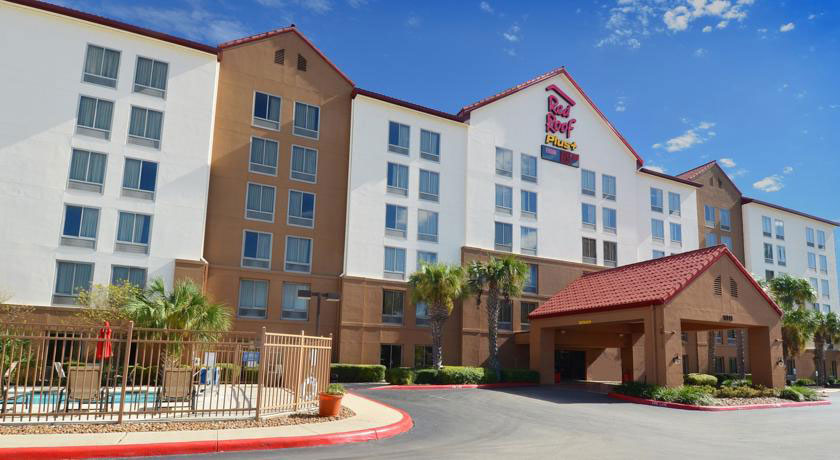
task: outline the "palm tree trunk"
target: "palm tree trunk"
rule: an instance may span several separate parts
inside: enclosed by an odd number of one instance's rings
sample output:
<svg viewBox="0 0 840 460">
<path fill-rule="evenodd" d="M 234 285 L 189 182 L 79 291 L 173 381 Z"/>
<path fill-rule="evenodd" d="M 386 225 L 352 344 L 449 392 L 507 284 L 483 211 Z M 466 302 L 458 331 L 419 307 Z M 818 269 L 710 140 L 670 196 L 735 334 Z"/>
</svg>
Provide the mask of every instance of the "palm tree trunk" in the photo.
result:
<svg viewBox="0 0 840 460">
<path fill-rule="evenodd" d="M 499 380 L 501 372 L 498 356 L 498 346 L 497 342 L 499 314 L 500 308 L 500 300 L 496 289 L 490 288 L 488 295 L 487 305 L 488 321 L 488 336 L 489 358 L 489 367 L 495 371 L 497 380 Z"/>
<path fill-rule="evenodd" d="M 443 322 L 438 318 L 431 318 L 431 327 L 433 355 L 433 364 L 435 369 L 441 369 L 442 367 L 443 330 Z"/>
<path fill-rule="evenodd" d="M 736 344 L 736 350 L 737 358 L 739 379 L 743 379 L 746 377 L 745 360 L 745 341 L 744 334 L 745 334 L 743 329 L 737 329 Z"/>
<path fill-rule="evenodd" d="M 824 348 L 825 343 L 821 334 L 815 334 L 814 339 L 814 363 L 816 375 L 816 383 L 819 385 L 824 385 L 825 381 L 824 364 Z"/>
<path fill-rule="evenodd" d="M 716 374 L 716 331 L 712 330 L 708 332 L 708 374 Z"/>
</svg>

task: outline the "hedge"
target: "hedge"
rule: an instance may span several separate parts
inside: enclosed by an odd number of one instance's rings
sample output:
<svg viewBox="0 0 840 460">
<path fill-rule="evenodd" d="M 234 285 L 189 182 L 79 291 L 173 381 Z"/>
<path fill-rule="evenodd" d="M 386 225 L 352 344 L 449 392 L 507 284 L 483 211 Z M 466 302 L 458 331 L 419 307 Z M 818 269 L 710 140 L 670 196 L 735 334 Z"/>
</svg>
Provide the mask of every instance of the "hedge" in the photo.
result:
<svg viewBox="0 0 840 460">
<path fill-rule="evenodd" d="M 501 380 L 497 379 L 494 371 L 488 368 L 460 366 L 445 366 L 441 369 L 422 369 L 400 368 L 389 369 L 386 373 L 386 380 L 391 384 L 397 385 L 418 384 L 484 384 L 501 382 L 510 383 L 539 383 L 539 372 L 527 369 L 501 369 Z"/>
<path fill-rule="evenodd" d="M 386 381 L 390 384 L 395 385 L 411 385 L 414 381 L 415 374 L 413 370 L 409 368 L 391 368 L 386 370 L 385 377 Z"/>
<path fill-rule="evenodd" d="M 793 386 L 801 387 L 806 386 L 815 386 L 816 384 L 817 383 L 813 380 L 808 378 L 801 378 L 796 380 L 793 384 Z"/>
<path fill-rule="evenodd" d="M 380 382 L 385 380 L 385 374 L 386 368 L 382 365 L 369 365 L 349 364 L 333 363 L 331 366 L 331 380 L 334 382 L 353 383 L 364 382 Z"/>
<path fill-rule="evenodd" d="M 690 373 L 684 376 L 684 382 L 686 385 L 705 386 L 716 386 L 718 382 L 717 377 L 708 374 L 694 373 Z"/>
</svg>

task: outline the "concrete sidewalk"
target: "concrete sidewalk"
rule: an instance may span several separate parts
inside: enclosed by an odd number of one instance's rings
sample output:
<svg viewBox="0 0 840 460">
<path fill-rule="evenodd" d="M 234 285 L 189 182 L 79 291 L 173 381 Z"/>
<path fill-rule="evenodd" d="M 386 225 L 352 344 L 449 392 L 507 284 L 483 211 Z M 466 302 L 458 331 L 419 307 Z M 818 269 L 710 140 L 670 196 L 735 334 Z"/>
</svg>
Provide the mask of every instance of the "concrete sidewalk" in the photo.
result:
<svg viewBox="0 0 840 460">
<path fill-rule="evenodd" d="M 389 437 L 409 430 L 413 425 L 411 418 L 405 412 L 357 395 L 348 393 L 342 403 L 357 414 L 347 419 L 327 422 L 276 427 L 185 431 L 78 434 L 7 435 L 0 438 L 0 459 L 13 458 L 82 458 L 153 455 L 214 452 L 240 450 L 275 449 L 287 447 L 299 447 L 364 441 Z"/>
</svg>

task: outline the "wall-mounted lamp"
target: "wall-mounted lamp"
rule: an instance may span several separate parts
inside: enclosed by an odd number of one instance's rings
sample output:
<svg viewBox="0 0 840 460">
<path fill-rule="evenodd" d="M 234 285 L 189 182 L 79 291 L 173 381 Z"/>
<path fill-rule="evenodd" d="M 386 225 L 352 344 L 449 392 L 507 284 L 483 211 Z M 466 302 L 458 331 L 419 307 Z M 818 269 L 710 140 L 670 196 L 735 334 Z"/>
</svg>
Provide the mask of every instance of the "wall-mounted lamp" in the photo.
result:
<svg viewBox="0 0 840 460">
<path fill-rule="evenodd" d="M 675 364 L 680 362 L 681 360 L 681 358 L 679 354 L 677 354 L 673 357 L 672 361 L 672 364 Z"/>
<path fill-rule="evenodd" d="M 773 343 L 776 344 L 774 343 L 779 343 L 783 342 L 782 340 L 777 338 L 778 339 L 774 339 Z"/>
<path fill-rule="evenodd" d="M 776 364 L 778 365 L 776 366 L 784 366 L 784 360 L 781 358 L 779 358 L 779 359 Z"/>
</svg>

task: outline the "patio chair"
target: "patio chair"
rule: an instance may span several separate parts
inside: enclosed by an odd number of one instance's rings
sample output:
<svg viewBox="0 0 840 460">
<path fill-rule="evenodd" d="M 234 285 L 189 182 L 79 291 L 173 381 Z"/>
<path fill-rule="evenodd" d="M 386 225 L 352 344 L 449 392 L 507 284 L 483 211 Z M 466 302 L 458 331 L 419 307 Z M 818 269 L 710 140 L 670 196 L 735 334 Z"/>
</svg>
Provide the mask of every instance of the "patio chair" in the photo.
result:
<svg viewBox="0 0 840 460">
<path fill-rule="evenodd" d="M 190 410 L 195 410 L 195 401 L 197 394 L 196 386 L 194 385 L 194 381 L 199 372 L 193 373 L 191 368 L 168 368 L 164 370 L 163 382 L 162 386 L 158 388 L 157 396 L 155 402 L 157 410 L 161 409 L 163 402 L 190 402 Z"/>
<path fill-rule="evenodd" d="M 7 405 L 9 394 L 9 389 L 11 385 L 11 381 L 18 363 L 17 361 L 11 362 L 0 380 L 0 395 L 2 395 L 2 413 L 5 413 L 7 409 Z"/>
<path fill-rule="evenodd" d="M 102 397 L 101 378 L 101 368 L 97 366 L 70 366 L 67 370 L 66 397 L 65 412 L 69 411 L 70 401 L 78 402 L 79 411 L 84 403 L 91 403 L 100 401 Z"/>
</svg>

